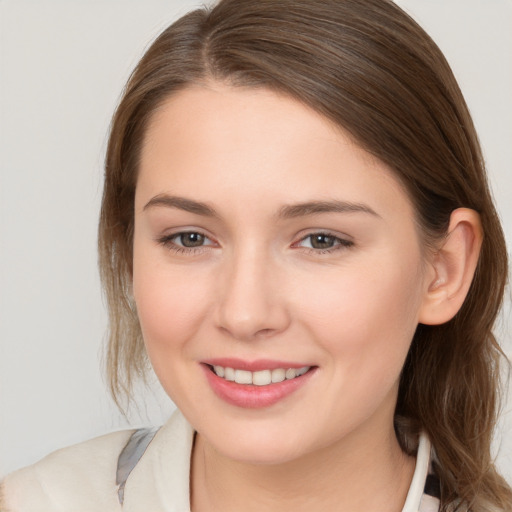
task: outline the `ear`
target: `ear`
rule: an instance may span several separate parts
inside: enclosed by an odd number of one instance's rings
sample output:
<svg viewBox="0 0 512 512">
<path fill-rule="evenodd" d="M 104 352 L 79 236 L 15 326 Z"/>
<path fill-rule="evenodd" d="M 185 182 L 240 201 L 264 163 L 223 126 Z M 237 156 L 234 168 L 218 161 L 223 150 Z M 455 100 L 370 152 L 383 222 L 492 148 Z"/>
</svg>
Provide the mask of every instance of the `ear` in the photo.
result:
<svg viewBox="0 0 512 512">
<path fill-rule="evenodd" d="M 439 249 L 434 254 L 430 263 L 432 269 L 426 291 L 420 311 L 419 322 L 428 325 L 437 325 L 445 323 L 452 319 L 462 306 L 470 287 L 478 261 L 483 235 L 479 214 L 473 210 L 464 208 L 452 211 L 448 232 Z"/>
</svg>

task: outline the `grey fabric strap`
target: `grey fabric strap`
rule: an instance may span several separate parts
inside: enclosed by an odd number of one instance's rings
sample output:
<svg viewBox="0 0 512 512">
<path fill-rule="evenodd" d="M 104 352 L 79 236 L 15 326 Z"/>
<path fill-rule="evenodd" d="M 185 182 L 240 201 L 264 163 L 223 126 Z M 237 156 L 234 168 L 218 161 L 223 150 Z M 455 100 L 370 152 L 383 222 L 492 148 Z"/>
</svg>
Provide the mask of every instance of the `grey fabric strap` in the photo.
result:
<svg viewBox="0 0 512 512">
<path fill-rule="evenodd" d="M 118 486 L 118 496 L 121 506 L 124 501 L 124 490 L 126 482 L 130 474 L 144 453 L 157 432 L 159 428 L 142 428 L 134 431 L 119 456 L 118 460 L 116 476 L 116 483 Z"/>
</svg>

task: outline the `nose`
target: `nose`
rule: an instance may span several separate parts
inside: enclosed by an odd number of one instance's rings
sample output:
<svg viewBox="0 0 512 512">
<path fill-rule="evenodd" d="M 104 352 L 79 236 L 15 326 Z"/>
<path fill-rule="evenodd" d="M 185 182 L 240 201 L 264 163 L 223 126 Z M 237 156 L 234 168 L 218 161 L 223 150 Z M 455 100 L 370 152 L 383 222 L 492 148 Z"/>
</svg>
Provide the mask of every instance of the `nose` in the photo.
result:
<svg viewBox="0 0 512 512">
<path fill-rule="evenodd" d="M 253 250 L 240 254 L 227 263 L 224 271 L 219 274 L 219 282 L 217 303 L 216 320 L 218 328 L 238 340 L 251 340 L 273 336 L 286 330 L 290 322 L 290 315 L 286 303 L 286 297 L 283 285 L 283 271 L 267 257 L 263 256 L 261 251 Z"/>
</svg>

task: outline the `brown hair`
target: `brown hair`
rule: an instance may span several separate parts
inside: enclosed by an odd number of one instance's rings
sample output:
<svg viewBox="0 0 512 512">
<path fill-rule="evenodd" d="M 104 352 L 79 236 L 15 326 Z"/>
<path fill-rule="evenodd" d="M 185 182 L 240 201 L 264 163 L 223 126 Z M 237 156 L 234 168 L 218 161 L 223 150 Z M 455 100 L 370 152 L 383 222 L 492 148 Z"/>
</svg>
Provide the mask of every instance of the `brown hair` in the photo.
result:
<svg viewBox="0 0 512 512">
<path fill-rule="evenodd" d="M 440 326 L 418 326 L 402 373 L 396 412 L 397 433 L 403 441 L 404 428 L 427 431 L 437 453 L 437 468 L 442 484 L 442 511 L 457 505 L 474 511 L 511 510 L 512 491 L 495 470 L 490 452 L 499 396 L 499 364 L 502 353 L 491 331 L 501 304 L 507 277 L 507 256 L 504 238 L 487 183 L 481 151 L 470 114 L 449 66 L 433 40 L 407 15 L 389 0 L 224 0 L 214 7 L 192 11 L 164 31 L 149 48 L 130 78 L 113 120 L 106 159 L 105 184 L 99 232 L 100 266 L 110 314 L 110 335 L 107 363 L 112 393 L 116 399 L 129 395 L 135 376 L 144 376 L 147 365 L 140 329 L 131 294 L 133 207 L 139 155 L 145 129 L 155 110 L 172 94 L 188 85 L 217 80 L 236 86 L 263 87 L 284 93 L 306 104 L 347 130 L 362 147 L 390 166 L 407 189 L 417 211 L 417 219 L 428 245 L 445 234 L 452 211 L 459 207 L 473 208 L 481 215 L 484 237 L 478 268 L 465 303 L 452 321 Z"/>
</svg>

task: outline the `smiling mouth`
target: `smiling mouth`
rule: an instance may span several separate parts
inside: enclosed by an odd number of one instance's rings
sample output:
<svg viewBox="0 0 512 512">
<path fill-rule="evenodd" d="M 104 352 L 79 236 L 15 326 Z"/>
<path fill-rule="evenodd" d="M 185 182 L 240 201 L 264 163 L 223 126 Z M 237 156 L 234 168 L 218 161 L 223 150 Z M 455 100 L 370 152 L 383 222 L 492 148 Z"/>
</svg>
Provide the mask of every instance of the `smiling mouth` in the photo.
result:
<svg viewBox="0 0 512 512">
<path fill-rule="evenodd" d="M 251 372 L 251 371 L 216 365 L 208 365 L 213 373 L 224 380 L 244 385 L 265 386 L 270 384 L 282 382 L 286 380 L 291 380 L 303 375 L 312 369 L 311 365 L 298 368 L 280 368 L 263 370 Z"/>
</svg>

